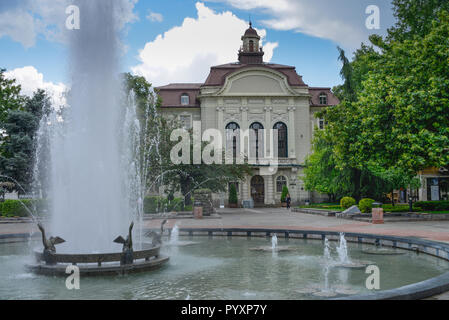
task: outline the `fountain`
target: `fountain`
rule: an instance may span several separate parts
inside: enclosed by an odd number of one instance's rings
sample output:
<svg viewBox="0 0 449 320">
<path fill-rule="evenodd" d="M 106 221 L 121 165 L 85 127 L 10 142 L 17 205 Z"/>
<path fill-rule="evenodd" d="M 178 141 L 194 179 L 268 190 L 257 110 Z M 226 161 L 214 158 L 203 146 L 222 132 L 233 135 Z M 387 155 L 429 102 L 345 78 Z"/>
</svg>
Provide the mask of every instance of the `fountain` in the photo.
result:
<svg viewBox="0 0 449 320">
<path fill-rule="evenodd" d="M 337 252 L 338 254 L 339 260 L 337 263 L 333 264 L 333 267 L 349 268 L 358 269 L 362 269 L 366 267 L 368 265 L 374 264 L 373 262 L 369 261 L 357 261 L 350 259 L 349 255 L 348 254 L 347 244 L 344 233 L 342 231 L 340 234 L 339 244 L 337 248 Z"/>
<path fill-rule="evenodd" d="M 38 263 L 27 266 L 34 272 L 48 274 L 62 274 L 68 264 L 77 264 L 81 274 L 121 273 L 151 269 L 166 262 L 168 258 L 159 256 L 161 234 L 154 234 L 152 245 L 144 247 L 141 237 L 143 184 L 140 175 L 140 126 L 132 93 L 129 99 L 123 97 L 122 79 L 119 75 L 119 48 L 116 1 L 93 1 L 79 0 L 74 3 L 80 8 L 81 28 L 75 31 L 69 31 L 71 91 L 68 100 L 69 105 L 62 110 L 56 110 L 40 123 L 46 128 L 38 131 L 46 137 L 38 137 L 38 142 L 45 143 L 46 148 L 38 147 L 38 158 L 44 154 L 48 159 L 47 172 L 40 174 L 49 176 L 49 193 L 51 212 L 51 222 L 46 228 L 62 237 L 46 238 L 43 225 L 39 225 L 43 238 L 44 251 L 35 253 Z M 137 221 L 139 235 L 133 244 L 132 231 L 135 224 L 131 221 Z M 123 234 L 129 224 L 126 240 L 117 234 Z M 60 253 L 56 253 L 55 244 L 60 244 Z M 119 244 L 123 246 L 120 253 Z"/>
<path fill-rule="evenodd" d="M 278 242 L 277 234 L 275 233 L 274 232 L 271 238 L 271 246 L 262 246 L 251 248 L 248 250 L 254 251 L 271 252 L 274 254 L 278 252 L 293 251 L 297 249 L 297 248 L 291 246 L 287 246 L 283 245 L 279 247 Z M 277 255 L 273 255 L 274 258 Z"/>
</svg>

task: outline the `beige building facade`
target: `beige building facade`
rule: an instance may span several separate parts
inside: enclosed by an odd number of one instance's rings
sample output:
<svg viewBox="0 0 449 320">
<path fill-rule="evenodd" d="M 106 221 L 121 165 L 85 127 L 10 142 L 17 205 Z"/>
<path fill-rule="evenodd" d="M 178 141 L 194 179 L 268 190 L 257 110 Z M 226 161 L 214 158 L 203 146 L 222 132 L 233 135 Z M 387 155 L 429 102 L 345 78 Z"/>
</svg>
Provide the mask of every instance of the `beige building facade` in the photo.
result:
<svg viewBox="0 0 449 320">
<path fill-rule="evenodd" d="M 316 128 L 323 128 L 325 124 L 323 119 L 317 119 L 314 114 L 324 108 L 340 103 L 329 88 L 308 87 L 296 72 L 295 67 L 263 62 L 263 48 L 259 45 L 260 39 L 255 29 L 250 26 L 243 36 L 237 62 L 212 67 L 209 75 L 204 83 L 176 83 L 156 88 L 162 100 L 161 110 L 164 117 L 178 120 L 187 128 L 191 128 L 196 120 L 200 122 L 202 133 L 208 129 L 218 129 L 221 133 L 223 147 L 234 156 L 245 152 L 249 155 L 253 169 L 253 174 L 236 183 L 240 202 L 253 199 L 255 206 L 279 205 L 283 186 L 287 185 L 293 204 L 326 199 L 326 195 L 314 194 L 305 190 L 301 177 L 306 156 L 311 152 L 311 144 L 313 133 Z M 270 147 L 277 150 L 277 165 L 274 171 L 267 170 L 266 154 L 271 152 Z M 227 204 L 227 194 L 218 194 L 213 196 L 218 204 Z M 247 130 L 251 135 L 241 144 L 240 134 Z M 274 147 L 269 143 L 274 131 L 277 135 Z M 263 136 L 258 131 L 264 131 Z"/>
</svg>

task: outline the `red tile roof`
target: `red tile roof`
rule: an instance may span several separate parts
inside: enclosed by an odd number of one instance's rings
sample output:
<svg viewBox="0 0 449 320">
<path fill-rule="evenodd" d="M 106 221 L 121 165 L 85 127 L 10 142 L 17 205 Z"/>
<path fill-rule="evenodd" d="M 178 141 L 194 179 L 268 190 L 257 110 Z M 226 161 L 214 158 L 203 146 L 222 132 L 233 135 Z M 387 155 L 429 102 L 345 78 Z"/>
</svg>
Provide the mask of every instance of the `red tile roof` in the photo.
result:
<svg viewBox="0 0 449 320">
<path fill-rule="evenodd" d="M 309 87 L 309 92 L 311 95 L 310 103 L 311 101 L 311 106 L 334 106 L 339 104 L 340 102 L 338 98 L 333 94 L 330 88 L 313 87 Z M 320 100 L 319 97 L 321 93 L 325 93 L 327 96 L 327 103 L 326 105 L 320 104 Z"/>
<path fill-rule="evenodd" d="M 267 63 L 256 65 L 250 65 L 238 63 L 230 63 L 211 67 L 211 71 L 204 84 L 200 83 L 175 83 L 155 88 L 162 100 L 162 107 L 167 108 L 199 108 L 200 104 L 198 97 L 201 87 L 206 86 L 223 86 L 227 77 L 234 72 L 247 68 L 256 67 L 261 67 L 275 70 L 285 75 L 287 78 L 289 85 L 293 86 L 308 87 L 303 81 L 302 77 L 297 74 L 295 67 L 283 65 Z M 322 93 L 327 93 L 327 106 L 338 105 L 340 102 L 336 96 L 332 93 L 330 88 L 309 87 L 309 91 L 311 95 L 311 106 L 324 106 L 320 104 L 319 95 Z M 189 105 L 181 105 L 181 94 L 189 94 Z"/>
</svg>

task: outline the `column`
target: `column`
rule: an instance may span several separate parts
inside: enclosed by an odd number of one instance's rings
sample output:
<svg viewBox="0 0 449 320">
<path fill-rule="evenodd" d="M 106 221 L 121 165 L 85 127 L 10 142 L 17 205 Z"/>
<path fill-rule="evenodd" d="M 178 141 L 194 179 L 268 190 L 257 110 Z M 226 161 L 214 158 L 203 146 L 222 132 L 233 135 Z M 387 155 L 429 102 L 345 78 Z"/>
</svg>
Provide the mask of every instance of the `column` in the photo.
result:
<svg viewBox="0 0 449 320">
<path fill-rule="evenodd" d="M 288 156 L 290 158 L 296 158 L 296 143 L 295 139 L 296 135 L 295 124 L 295 115 L 296 107 L 292 106 L 288 107 L 289 116 L 288 133 L 288 151 L 289 149 Z"/>
</svg>

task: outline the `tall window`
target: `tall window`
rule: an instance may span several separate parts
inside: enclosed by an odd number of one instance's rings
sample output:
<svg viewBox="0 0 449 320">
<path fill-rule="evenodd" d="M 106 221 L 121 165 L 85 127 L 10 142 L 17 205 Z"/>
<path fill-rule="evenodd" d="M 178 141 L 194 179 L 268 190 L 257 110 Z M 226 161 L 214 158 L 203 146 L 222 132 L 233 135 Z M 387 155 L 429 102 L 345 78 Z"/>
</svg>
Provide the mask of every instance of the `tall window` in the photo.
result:
<svg viewBox="0 0 449 320">
<path fill-rule="evenodd" d="M 279 122 L 274 125 L 273 129 L 278 130 L 278 157 L 283 158 L 287 158 L 288 156 L 287 130 L 287 126 L 283 123 Z"/>
<path fill-rule="evenodd" d="M 249 52 L 254 52 L 254 42 L 255 41 L 251 40 L 249 42 Z"/>
<path fill-rule="evenodd" d="M 283 188 L 283 187 L 287 185 L 287 179 L 283 176 L 278 176 L 276 180 L 276 192 L 281 193 Z"/>
<path fill-rule="evenodd" d="M 252 158 L 255 154 L 255 158 L 258 159 L 262 156 L 263 156 L 263 129 L 264 129 L 263 125 L 257 122 L 254 123 L 250 125 L 250 147 L 251 151 L 250 155 Z"/>
<path fill-rule="evenodd" d="M 230 122 L 227 126 L 226 125 L 227 149 L 232 149 L 233 160 L 237 157 L 237 151 L 238 153 L 237 146 L 237 141 L 239 134 L 239 130 L 240 128 L 238 124 L 234 122 Z"/>
<path fill-rule="evenodd" d="M 323 105 L 327 105 L 327 95 L 325 93 L 321 93 L 319 97 L 320 104 Z"/>
<path fill-rule="evenodd" d="M 187 94 L 182 94 L 181 97 L 181 105 L 189 105 L 190 103 L 189 99 L 189 95 Z"/>
<path fill-rule="evenodd" d="M 319 129 L 322 130 L 323 130 L 328 123 L 324 118 L 319 118 L 318 121 Z"/>
</svg>

